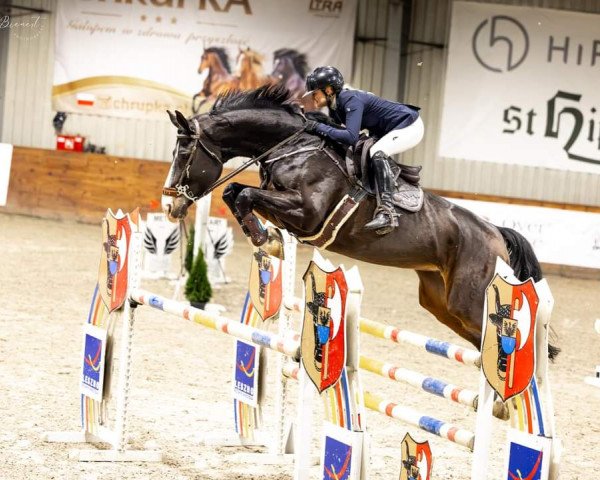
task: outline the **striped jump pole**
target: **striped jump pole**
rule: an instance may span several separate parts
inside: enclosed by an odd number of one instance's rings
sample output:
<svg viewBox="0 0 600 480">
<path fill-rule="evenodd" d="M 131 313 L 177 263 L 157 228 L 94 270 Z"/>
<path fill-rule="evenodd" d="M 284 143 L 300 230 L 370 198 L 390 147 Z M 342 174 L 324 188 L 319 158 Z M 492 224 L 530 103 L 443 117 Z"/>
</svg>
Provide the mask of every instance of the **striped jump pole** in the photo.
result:
<svg viewBox="0 0 600 480">
<path fill-rule="evenodd" d="M 435 339 L 419 334 L 403 330 L 374 321 L 363 318 L 360 319 L 360 331 L 367 334 L 392 341 L 396 343 L 404 343 L 413 345 L 424 349 L 428 352 L 463 364 L 470 365 L 480 368 L 481 364 L 480 353 L 476 350 L 465 348 L 443 341 Z"/>
<path fill-rule="evenodd" d="M 226 334 L 278 352 L 295 359 L 300 359 L 300 342 L 299 335 L 291 332 L 283 336 L 264 331 L 218 315 L 208 313 L 203 310 L 142 290 L 133 290 L 130 298 L 136 302 L 194 322 L 210 329 L 222 332 Z"/>
<path fill-rule="evenodd" d="M 414 426 L 428 432 L 451 441 L 468 449 L 473 450 L 475 434 L 471 432 L 448 423 L 429 416 L 422 415 L 415 410 L 386 400 L 365 390 L 364 395 L 365 407 L 371 410 L 376 411 Z M 287 378 L 298 380 L 298 365 L 288 364 L 283 367 L 282 374 Z"/>
<path fill-rule="evenodd" d="M 460 346 L 412 332 L 404 330 L 375 321 L 364 318 L 361 318 L 359 323 L 361 332 L 369 335 L 399 343 L 409 344 L 423 349 L 430 353 L 467 365 L 471 365 L 480 368 L 481 364 L 480 354 L 477 350 L 461 347 Z M 304 307 L 301 299 L 295 298 L 292 304 L 286 307 L 296 311 L 301 312 Z"/>
<path fill-rule="evenodd" d="M 400 367 L 374 359 L 363 356 L 361 356 L 359 364 L 360 368 L 370 372 L 396 381 L 402 383 L 408 384 L 434 395 L 441 397 L 477 410 L 479 396 L 477 392 L 448 383 L 442 380 L 427 376 L 415 371 Z M 507 409 L 502 402 L 498 401 L 494 403 L 494 416 L 502 420 L 507 420 L 509 417 L 508 407 Z"/>
<path fill-rule="evenodd" d="M 365 391 L 364 394 L 365 406 L 370 409 L 377 411 L 393 418 L 397 419 L 465 447 L 473 451 L 475 436 L 473 432 L 457 427 L 449 423 L 427 416 L 422 415 L 416 410 L 393 403 L 369 392 Z"/>
</svg>

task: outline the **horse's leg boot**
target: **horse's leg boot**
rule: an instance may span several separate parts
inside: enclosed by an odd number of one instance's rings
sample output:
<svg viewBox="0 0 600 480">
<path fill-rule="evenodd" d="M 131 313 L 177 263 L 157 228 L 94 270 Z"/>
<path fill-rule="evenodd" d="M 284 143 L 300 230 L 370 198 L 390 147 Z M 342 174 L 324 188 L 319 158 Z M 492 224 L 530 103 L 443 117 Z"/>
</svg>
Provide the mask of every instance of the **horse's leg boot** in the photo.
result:
<svg viewBox="0 0 600 480">
<path fill-rule="evenodd" d="M 372 160 L 376 178 L 377 185 L 380 193 L 380 204 L 373 220 L 364 226 L 364 230 L 375 230 L 377 234 L 382 235 L 386 234 L 393 230 L 398 224 L 397 217 L 391 196 L 393 191 L 394 181 L 393 173 L 387 159 L 387 157 L 383 152 L 379 151 L 373 155 Z"/>
<path fill-rule="evenodd" d="M 242 221 L 242 225 L 247 228 L 251 242 L 254 246 L 259 247 L 263 245 L 267 242 L 268 238 L 268 234 L 266 229 L 262 228 L 257 218 L 253 213 L 248 213 L 250 214 L 245 215 Z"/>
</svg>

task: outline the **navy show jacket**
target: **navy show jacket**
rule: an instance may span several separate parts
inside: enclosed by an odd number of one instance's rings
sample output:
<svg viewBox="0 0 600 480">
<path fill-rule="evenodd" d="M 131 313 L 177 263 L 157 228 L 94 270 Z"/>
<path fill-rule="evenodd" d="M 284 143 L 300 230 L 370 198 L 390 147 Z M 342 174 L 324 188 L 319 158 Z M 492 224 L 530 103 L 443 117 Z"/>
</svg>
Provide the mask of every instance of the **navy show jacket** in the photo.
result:
<svg viewBox="0 0 600 480">
<path fill-rule="evenodd" d="M 418 107 L 390 101 L 379 97 L 371 93 L 360 90 L 343 89 L 338 95 L 336 109 L 330 111 L 330 117 L 339 124 L 344 124 L 346 128 L 337 128 L 320 123 L 315 127 L 318 134 L 347 145 L 355 145 L 359 138 L 360 130 L 367 129 L 371 137 L 380 138 L 391 131 L 407 127 L 416 121 L 419 116 Z"/>
</svg>

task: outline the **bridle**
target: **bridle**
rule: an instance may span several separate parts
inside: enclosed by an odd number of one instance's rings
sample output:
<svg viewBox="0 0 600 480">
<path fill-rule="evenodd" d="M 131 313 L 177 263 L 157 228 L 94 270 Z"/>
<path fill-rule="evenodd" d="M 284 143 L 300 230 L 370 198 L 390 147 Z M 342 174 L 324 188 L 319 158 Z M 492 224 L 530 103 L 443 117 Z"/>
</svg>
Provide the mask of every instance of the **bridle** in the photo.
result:
<svg viewBox="0 0 600 480">
<path fill-rule="evenodd" d="M 196 118 L 191 118 L 195 126 L 195 132 L 193 131 L 191 135 L 181 134 L 177 135 L 177 141 L 175 158 L 178 157 L 180 139 L 184 138 L 188 139 L 190 138 L 194 140 L 192 148 L 185 165 L 181 172 L 175 187 L 163 187 L 162 195 L 174 197 L 182 195 L 191 201 L 196 202 L 203 196 L 195 196 L 187 184 L 183 184 L 184 176 L 189 180 L 190 176 L 190 168 L 196 151 L 198 146 L 215 161 L 222 165 L 222 161 L 213 151 L 208 148 L 201 138 L 202 131 L 198 121 Z"/>
<path fill-rule="evenodd" d="M 205 145 L 201 138 L 202 131 L 197 118 L 191 118 L 197 130 L 190 135 L 178 134 L 175 160 L 179 149 L 179 138 L 190 138 L 195 140 L 185 165 L 174 187 L 163 187 L 162 193 L 164 196 L 177 197 L 181 195 L 194 203 L 251 165 L 260 161 L 267 157 L 276 150 L 294 139 L 304 132 L 304 128 L 302 128 L 257 157 L 249 159 L 239 167 L 222 178 L 213 183 L 202 195 L 194 195 L 188 184 L 183 184 L 184 176 L 189 180 L 190 176 L 190 168 L 193 161 L 194 155 L 198 146 L 214 160 L 223 166 L 222 160 L 212 151 Z"/>
</svg>

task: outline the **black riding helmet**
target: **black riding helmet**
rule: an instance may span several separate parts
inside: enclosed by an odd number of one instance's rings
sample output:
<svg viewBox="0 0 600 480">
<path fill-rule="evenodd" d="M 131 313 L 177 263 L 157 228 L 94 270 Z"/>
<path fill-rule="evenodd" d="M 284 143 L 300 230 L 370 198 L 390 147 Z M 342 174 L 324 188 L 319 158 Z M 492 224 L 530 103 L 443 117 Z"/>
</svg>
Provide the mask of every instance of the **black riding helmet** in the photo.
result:
<svg viewBox="0 0 600 480">
<path fill-rule="evenodd" d="M 312 94 L 313 91 L 319 89 L 324 90 L 326 86 L 330 85 L 336 95 L 342 90 L 344 83 L 343 77 L 340 71 L 334 67 L 330 66 L 322 66 L 314 69 L 313 72 L 308 75 L 306 79 L 306 87 L 307 95 Z"/>
</svg>

